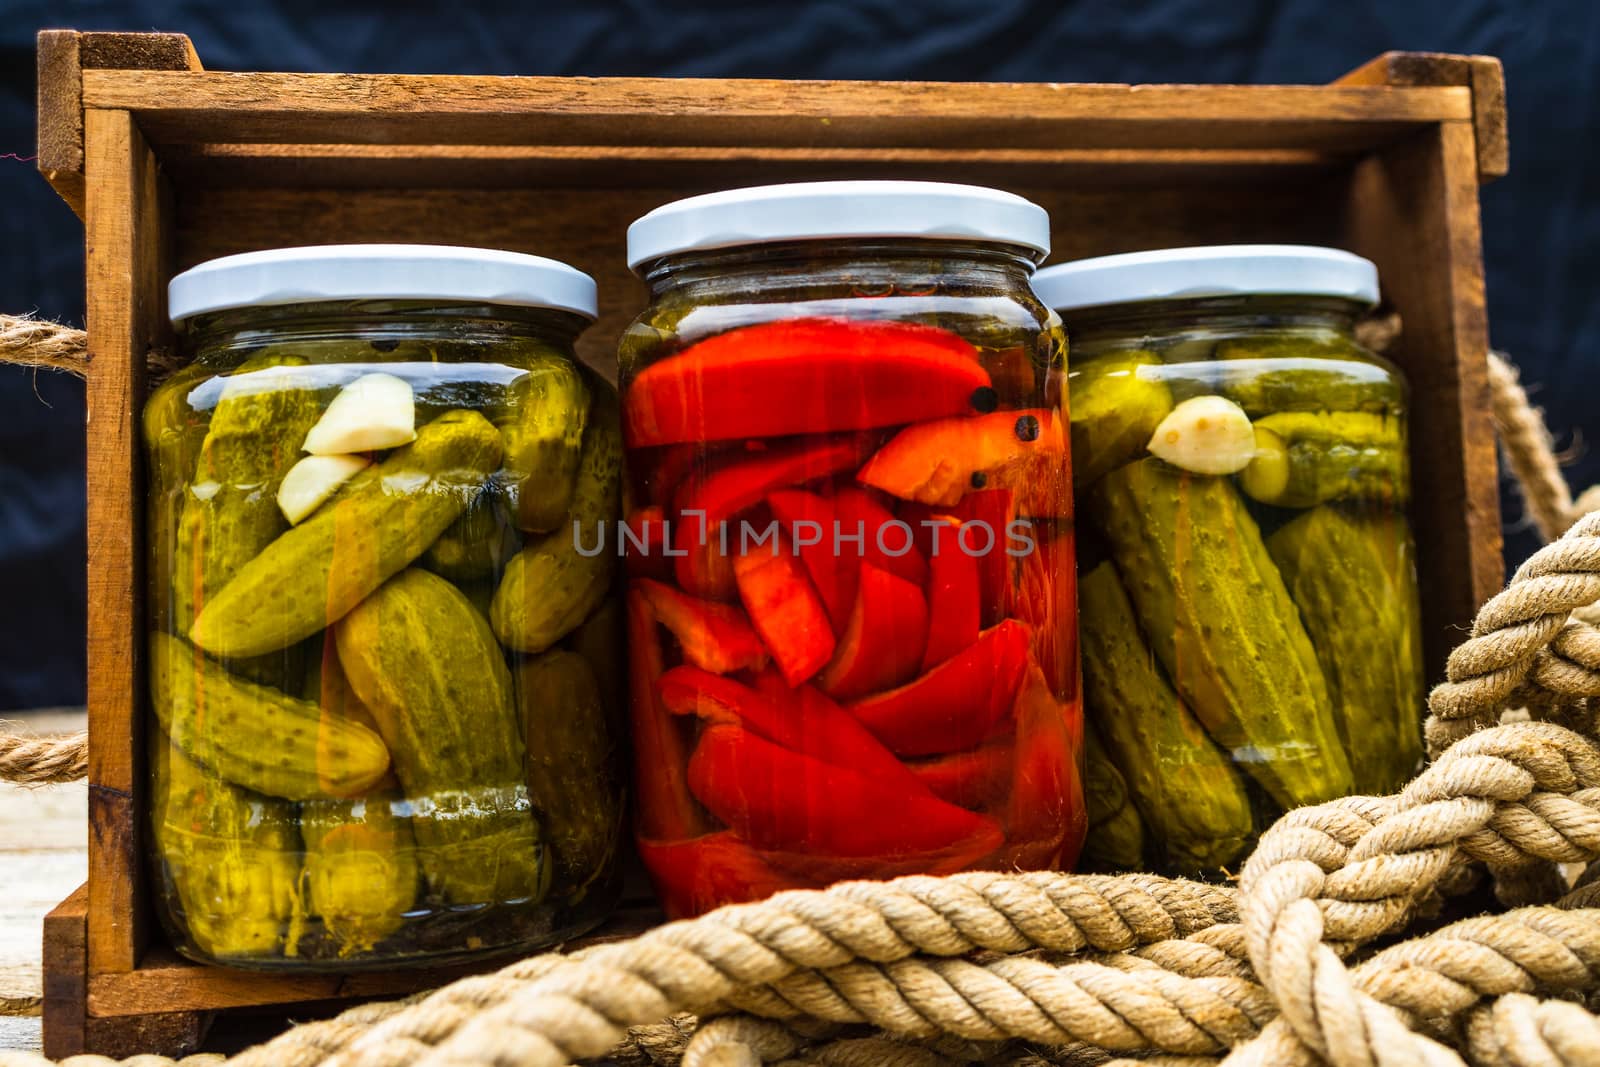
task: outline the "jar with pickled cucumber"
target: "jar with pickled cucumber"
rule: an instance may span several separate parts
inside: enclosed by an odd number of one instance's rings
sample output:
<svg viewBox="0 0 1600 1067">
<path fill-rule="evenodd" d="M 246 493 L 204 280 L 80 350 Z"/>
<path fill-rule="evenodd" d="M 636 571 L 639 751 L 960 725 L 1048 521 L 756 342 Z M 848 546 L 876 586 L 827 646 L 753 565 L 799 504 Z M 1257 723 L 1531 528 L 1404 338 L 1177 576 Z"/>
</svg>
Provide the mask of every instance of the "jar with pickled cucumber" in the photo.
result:
<svg viewBox="0 0 1600 1067">
<path fill-rule="evenodd" d="M 742 189 L 666 204 L 629 229 L 630 266 L 651 286 L 652 304 L 625 332 L 619 354 L 628 474 L 625 525 L 637 844 L 668 913 L 675 916 L 841 879 L 982 868 L 1045 869 L 1073 863 L 1084 831 L 1074 594 L 1074 546 L 1067 428 L 1058 403 L 1065 378 L 1065 335 L 1027 283 L 1049 240 L 1046 212 L 1022 198 L 981 188 L 912 182 L 834 182 Z"/>
<path fill-rule="evenodd" d="M 1406 385 L 1397 369 L 1356 341 L 1353 326 L 1378 300 L 1377 269 L 1368 261 L 1335 249 L 1293 246 L 1228 246 L 1151 251 L 1078 261 L 1038 272 L 1035 289 L 1063 318 L 1075 345 L 1069 388 L 1075 490 L 1085 526 L 1079 587 L 1090 789 L 1087 859 L 1100 866 L 1216 875 L 1241 860 L 1255 836 L 1285 810 L 1350 794 L 1388 794 L 1415 773 L 1422 755 L 1423 674 L 1413 538 L 1407 517 Z"/>
<path fill-rule="evenodd" d="M 576 547 L 617 516 L 622 466 L 616 391 L 576 359 L 572 344 L 596 313 L 590 277 L 555 260 L 485 249 L 367 244 L 285 249 L 215 259 L 175 277 L 168 306 L 191 361 L 153 392 L 143 412 L 148 492 L 149 838 L 157 909 L 177 949 L 195 959 L 258 969 L 342 970 L 437 962 L 554 942 L 597 925 L 619 896 L 614 860 L 623 821 L 620 586 L 614 557 L 580 555 Z"/>
</svg>

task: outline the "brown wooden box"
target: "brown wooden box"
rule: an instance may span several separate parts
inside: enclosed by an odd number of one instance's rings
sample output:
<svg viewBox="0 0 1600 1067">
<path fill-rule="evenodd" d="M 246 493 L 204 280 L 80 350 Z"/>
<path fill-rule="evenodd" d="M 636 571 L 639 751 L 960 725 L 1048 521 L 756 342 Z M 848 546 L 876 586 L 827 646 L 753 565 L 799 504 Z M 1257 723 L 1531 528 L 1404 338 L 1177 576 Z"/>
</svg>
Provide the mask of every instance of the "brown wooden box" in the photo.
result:
<svg viewBox="0 0 1600 1067">
<path fill-rule="evenodd" d="M 39 168 L 84 221 L 87 242 L 90 817 L 89 881 L 46 922 L 45 1042 L 50 1055 L 190 1043 L 202 1012 L 403 992 L 442 975 L 268 976 L 188 964 L 164 946 L 148 905 L 143 839 L 142 487 L 136 416 L 145 397 L 145 352 L 169 342 L 164 290 L 171 273 L 219 255 L 273 246 L 350 241 L 409 241 L 489 245 L 555 256 L 593 273 L 600 285 L 602 316 L 580 345 L 586 359 L 609 371 L 619 329 L 643 305 L 644 291 L 624 267 L 624 228 L 641 212 L 678 196 L 743 184 L 836 177 L 913 177 L 986 183 L 1019 192 L 1050 209 L 1056 260 L 1168 245 L 1255 241 L 1335 244 L 1374 259 L 1405 330 L 1392 354 L 1412 383 L 1415 506 L 1431 676 L 1439 677 L 1446 650 L 1502 579 L 1494 449 L 1489 413 L 1477 185 L 1506 171 L 1502 69 L 1494 58 L 1390 53 L 1327 86 L 1170 86 L 316 75 L 206 72 L 184 36 L 46 32 L 39 39 Z"/>
</svg>

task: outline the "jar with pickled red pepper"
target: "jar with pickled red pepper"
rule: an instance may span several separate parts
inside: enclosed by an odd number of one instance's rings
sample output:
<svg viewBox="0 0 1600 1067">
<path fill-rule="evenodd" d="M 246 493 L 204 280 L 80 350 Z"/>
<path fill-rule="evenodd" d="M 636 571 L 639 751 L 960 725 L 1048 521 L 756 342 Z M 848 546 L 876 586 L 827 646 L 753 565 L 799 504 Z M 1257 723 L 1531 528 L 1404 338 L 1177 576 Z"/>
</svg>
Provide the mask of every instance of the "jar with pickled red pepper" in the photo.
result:
<svg viewBox="0 0 1600 1067">
<path fill-rule="evenodd" d="M 1075 489 L 1085 527 L 1080 585 L 1090 827 L 1084 860 L 1095 865 L 1195 874 L 1219 873 L 1242 858 L 1254 836 L 1282 811 L 1351 794 L 1387 794 L 1409 778 L 1420 763 L 1423 674 L 1413 540 L 1407 517 L 1406 383 L 1394 367 L 1356 341 L 1352 328 L 1379 299 L 1375 265 L 1338 249 L 1292 246 L 1226 246 L 1162 250 L 1083 260 L 1038 272 L 1035 289 L 1062 316 L 1075 341 L 1069 390 Z"/>
<path fill-rule="evenodd" d="M 153 392 L 142 414 L 148 464 L 149 835 L 157 908 L 178 950 L 196 959 L 254 968 L 339 970 L 447 960 L 557 941 L 598 924 L 619 895 L 613 860 L 622 823 L 621 605 L 615 557 L 580 555 L 581 532 L 615 520 L 620 493 L 621 447 L 616 391 L 575 359 L 573 341 L 596 313 L 590 277 L 551 259 L 481 249 L 369 244 L 285 249 L 215 259 L 173 278 L 168 307 L 192 361 Z"/>
<path fill-rule="evenodd" d="M 834 182 L 741 189 L 671 203 L 637 220 L 629 231 L 630 264 L 649 285 L 653 301 L 622 338 L 620 364 L 627 474 L 625 539 L 638 846 L 669 915 L 840 880 L 978 868 L 1043 869 L 1072 863 L 1083 832 L 1070 466 L 1063 401 L 1066 339 L 1027 282 L 1048 247 L 1048 217 L 1036 204 L 989 189 L 921 182 Z"/>
</svg>

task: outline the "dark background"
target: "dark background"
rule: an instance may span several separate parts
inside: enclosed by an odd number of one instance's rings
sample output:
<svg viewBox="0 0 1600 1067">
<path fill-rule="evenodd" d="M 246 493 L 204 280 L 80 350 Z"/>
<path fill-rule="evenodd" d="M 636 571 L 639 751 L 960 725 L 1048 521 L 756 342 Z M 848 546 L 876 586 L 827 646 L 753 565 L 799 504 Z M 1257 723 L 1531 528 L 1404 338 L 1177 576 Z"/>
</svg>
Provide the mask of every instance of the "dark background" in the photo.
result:
<svg viewBox="0 0 1600 1067">
<path fill-rule="evenodd" d="M 289 0 L 99 3 L 82 0 L 0 0 L 0 157 L 0 205 L 6 252 L 0 263 L 0 308 L 82 324 L 82 227 L 34 171 L 34 32 L 43 27 L 188 33 L 208 69 L 516 74 L 665 75 L 1141 82 L 1322 83 L 1389 49 L 1493 54 L 1504 60 L 1509 88 L 1512 174 L 1483 190 L 1483 229 L 1492 341 L 1519 362 L 1561 445 L 1575 445 L 1568 477 L 1579 489 L 1600 480 L 1600 459 L 1582 440 L 1600 435 L 1591 386 L 1600 349 L 1600 10 L 1594 0 L 1363 0 L 1339 4 L 1299 0 L 1028 3 L 1023 0 L 863 0 L 817 4 L 643 0 L 613 4 L 568 0 L 432 8 L 388 2 L 337 5 Z M 0 709 L 80 703 L 83 695 L 84 572 L 82 387 L 69 376 L 0 367 Z M 1514 495 L 1506 500 L 1508 560 L 1516 563 L 1537 545 Z"/>
</svg>

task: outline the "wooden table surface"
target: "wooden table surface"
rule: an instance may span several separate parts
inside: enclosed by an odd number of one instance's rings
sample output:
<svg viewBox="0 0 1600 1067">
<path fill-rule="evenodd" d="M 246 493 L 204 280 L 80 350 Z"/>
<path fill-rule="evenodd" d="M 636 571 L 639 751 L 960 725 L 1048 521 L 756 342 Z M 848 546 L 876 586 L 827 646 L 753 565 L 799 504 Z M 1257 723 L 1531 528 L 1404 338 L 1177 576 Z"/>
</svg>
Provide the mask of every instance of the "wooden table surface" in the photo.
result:
<svg viewBox="0 0 1600 1067">
<path fill-rule="evenodd" d="M 83 781 L 69 784 L 26 788 L 0 783 L 0 1048 L 38 1051 L 40 1044 L 41 967 L 41 924 L 44 915 L 86 879 L 87 792 Z M 83 730 L 85 718 L 81 711 L 45 711 L 1 714 L 0 730 L 30 731 L 42 734 Z"/>
</svg>

